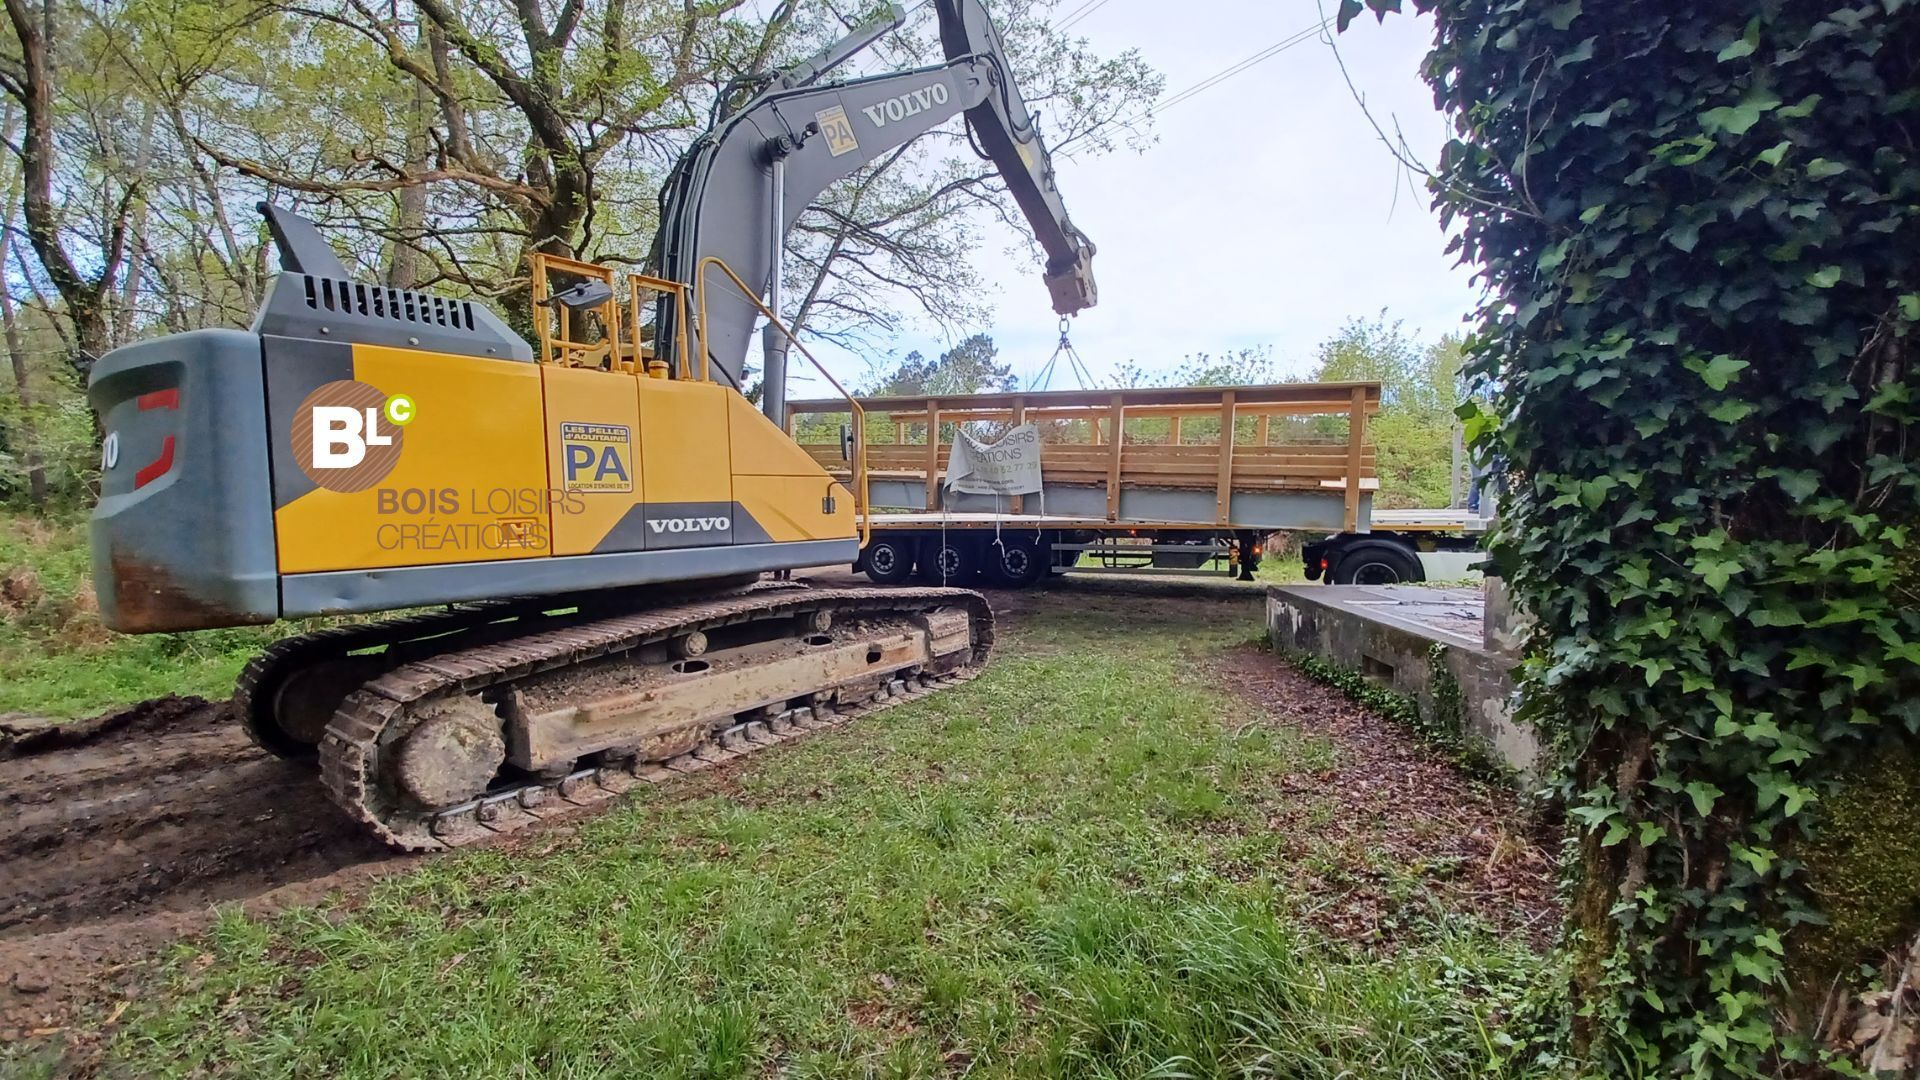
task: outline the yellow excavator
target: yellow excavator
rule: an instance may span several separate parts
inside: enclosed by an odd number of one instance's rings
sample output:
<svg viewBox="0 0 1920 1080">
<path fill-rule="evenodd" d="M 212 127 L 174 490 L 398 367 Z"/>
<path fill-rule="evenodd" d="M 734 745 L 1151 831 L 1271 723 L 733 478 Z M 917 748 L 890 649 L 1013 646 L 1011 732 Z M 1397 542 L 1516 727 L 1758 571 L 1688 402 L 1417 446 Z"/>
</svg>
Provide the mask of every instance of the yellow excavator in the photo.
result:
<svg viewBox="0 0 1920 1080">
<path fill-rule="evenodd" d="M 837 83 L 826 76 L 905 19 L 897 7 L 798 66 L 754 79 L 679 161 L 663 191 L 662 226 L 646 276 L 540 257 L 533 269 L 537 348 L 478 302 L 354 281 L 310 221 L 263 205 L 282 267 L 250 330 L 196 330 L 121 347 L 95 364 L 88 393 L 104 429 L 102 495 L 91 522 L 94 575 L 106 623 L 129 634 L 228 627 L 310 616 L 417 610 L 285 638 L 249 663 L 236 702 L 252 738 L 274 754 L 315 763 L 331 799 L 389 844 L 416 851 L 456 846 L 747 752 L 976 674 L 992 647 L 992 617 L 980 595 L 961 589 L 811 589 L 761 575 L 856 559 L 861 506 L 783 431 L 787 331 L 779 324 L 782 242 L 801 211 L 830 184 L 958 114 L 1008 184 L 1047 256 L 1046 283 L 1062 316 L 1093 305 L 1092 245 L 1066 218 L 1045 146 L 1013 81 L 998 34 L 977 0 L 935 0 L 946 63 Z M 758 410 L 740 392 L 754 327 L 766 321 L 764 398 Z M 862 456 L 855 424 L 847 454 Z"/>
</svg>

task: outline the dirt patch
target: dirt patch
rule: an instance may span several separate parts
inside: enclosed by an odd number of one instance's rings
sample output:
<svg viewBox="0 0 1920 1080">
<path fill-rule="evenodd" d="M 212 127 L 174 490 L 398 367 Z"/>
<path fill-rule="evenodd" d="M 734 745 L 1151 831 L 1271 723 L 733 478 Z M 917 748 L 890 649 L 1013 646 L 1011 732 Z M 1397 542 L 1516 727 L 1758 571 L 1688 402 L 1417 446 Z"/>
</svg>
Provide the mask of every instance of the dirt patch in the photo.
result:
<svg viewBox="0 0 1920 1080">
<path fill-rule="evenodd" d="M 1307 916 L 1323 930 L 1351 940 L 1390 944 L 1401 927 L 1404 898 L 1395 892 L 1410 870 L 1448 908 L 1474 913 L 1503 934 L 1519 934 L 1542 948 L 1556 939 L 1562 915 L 1554 880 L 1553 831 L 1523 817 L 1515 794 L 1470 778 L 1404 728 L 1310 678 L 1264 649 L 1249 645 L 1233 650 L 1214 666 L 1222 685 L 1280 724 L 1332 741 L 1337 751 L 1329 769 L 1281 777 L 1265 801 L 1268 829 L 1287 838 L 1286 850 L 1305 894 L 1327 898 Z"/>
<path fill-rule="evenodd" d="M 17 720 L 0 729 L 0 896 L 0 1039 L 70 1024 L 77 1006 L 127 992 L 154 946 L 207 925 L 213 905 L 238 901 L 260 910 L 314 899 L 377 868 L 408 862 L 366 836 L 331 806 L 308 767 L 274 758 L 252 746 L 226 705 L 170 696 L 88 721 L 59 724 Z"/>
</svg>

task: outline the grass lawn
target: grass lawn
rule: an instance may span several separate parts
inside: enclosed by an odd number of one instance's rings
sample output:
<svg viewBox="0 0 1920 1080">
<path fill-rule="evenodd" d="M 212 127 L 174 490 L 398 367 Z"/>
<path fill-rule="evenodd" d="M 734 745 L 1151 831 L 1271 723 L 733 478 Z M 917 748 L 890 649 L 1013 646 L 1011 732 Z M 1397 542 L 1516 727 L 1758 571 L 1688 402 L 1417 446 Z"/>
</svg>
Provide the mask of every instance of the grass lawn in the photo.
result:
<svg viewBox="0 0 1920 1080">
<path fill-rule="evenodd" d="M 1397 869 L 1405 930 L 1382 952 L 1321 936 L 1303 916 L 1338 897 L 1304 894 L 1264 810 L 1330 762 L 1334 746 L 1269 722 L 1220 688 L 1208 665 L 1259 628 L 1255 603 L 1111 599 L 1038 605 L 1006 632 L 992 670 L 975 682 L 661 789 L 642 789 L 599 818 L 519 839 L 510 847 L 438 857 L 353 899 L 258 920 L 232 914 L 176 953 L 161 984 L 127 1009 L 106 1051 L 109 1074 L 272 1076 L 1116 1076 L 1459 1077 L 1488 1071 L 1498 1021 L 1543 963 L 1531 948 L 1444 909 L 1413 866 Z"/>
<path fill-rule="evenodd" d="M 289 629 L 260 627 L 181 634 L 124 636 L 103 627 L 92 595 L 85 516 L 77 513 L 46 519 L 19 513 L 0 512 L 0 673 L 0 715 L 16 712 L 52 718 L 75 718 L 165 694 L 194 694 L 217 698 L 229 695 L 240 670 L 252 655 Z"/>
</svg>

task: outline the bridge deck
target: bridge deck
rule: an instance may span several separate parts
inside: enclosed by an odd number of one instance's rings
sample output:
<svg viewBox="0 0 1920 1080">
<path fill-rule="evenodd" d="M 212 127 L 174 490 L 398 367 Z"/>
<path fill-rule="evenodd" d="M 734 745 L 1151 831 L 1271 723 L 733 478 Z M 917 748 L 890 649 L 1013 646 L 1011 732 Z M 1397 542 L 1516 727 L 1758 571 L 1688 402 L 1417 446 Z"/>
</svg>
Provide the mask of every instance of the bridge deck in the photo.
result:
<svg viewBox="0 0 1920 1080">
<path fill-rule="evenodd" d="M 1365 382 L 858 398 L 865 415 L 865 477 L 876 524 L 887 510 L 987 515 L 989 519 L 1049 517 L 1086 525 L 1188 525 L 1257 529 L 1357 530 L 1366 527 L 1378 482 L 1376 449 L 1366 441 L 1367 418 L 1379 409 L 1380 385 Z M 943 486 L 953 430 L 961 423 L 984 439 L 1022 422 L 1041 429 L 1043 492 L 1009 498 L 953 493 Z M 790 402 L 789 428 L 818 463 L 851 486 L 857 480 L 855 464 L 844 458 L 838 434 L 851 415 L 843 400 Z"/>
</svg>

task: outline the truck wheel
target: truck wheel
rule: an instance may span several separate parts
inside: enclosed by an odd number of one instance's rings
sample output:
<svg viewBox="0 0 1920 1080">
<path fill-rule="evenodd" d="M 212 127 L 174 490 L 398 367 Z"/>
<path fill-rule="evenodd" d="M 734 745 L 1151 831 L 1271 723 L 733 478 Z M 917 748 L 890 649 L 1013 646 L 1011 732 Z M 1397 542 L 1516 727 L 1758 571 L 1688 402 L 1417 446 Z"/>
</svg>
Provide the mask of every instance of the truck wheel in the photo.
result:
<svg viewBox="0 0 1920 1080">
<path fill-rule="evenodd" d="M 978 547 L 968 536 L 951 534 L 944 539 L 937 537 L 929 538 L 919 552 L 918 572 L 922 579 L 937 585 L 959 584 L 971 580 L 980 568 L 981 560 Z"/>
<path fill-rule="evenodd" d="M 1418 558 L 1398 545 L 1382 542 L 1367 542 L 1353 545 L 1342 551 L 1332 569 L 1331 584 L 1384 585 L 1425 580 Z"/>
<path fill-rule="evenodd" d="M 865 570 L 870 579 L 877 584 L 891 585 L 906 582 L 914 570 L 914 545 L 901 538 L 884 536 L 873 539 L 866 550 L 864 558 Z"/>
<path fill-rule="evenodd" d="M 1046 577 L 1049 569 L 1048 561 L 1050 552 L 1045 545 L 1033 540 L 1003 540 L 986 544 L 985 572 L 989 580 L 1000 586 L 1011 588 L 1028 588 Z"/>
</svg>

